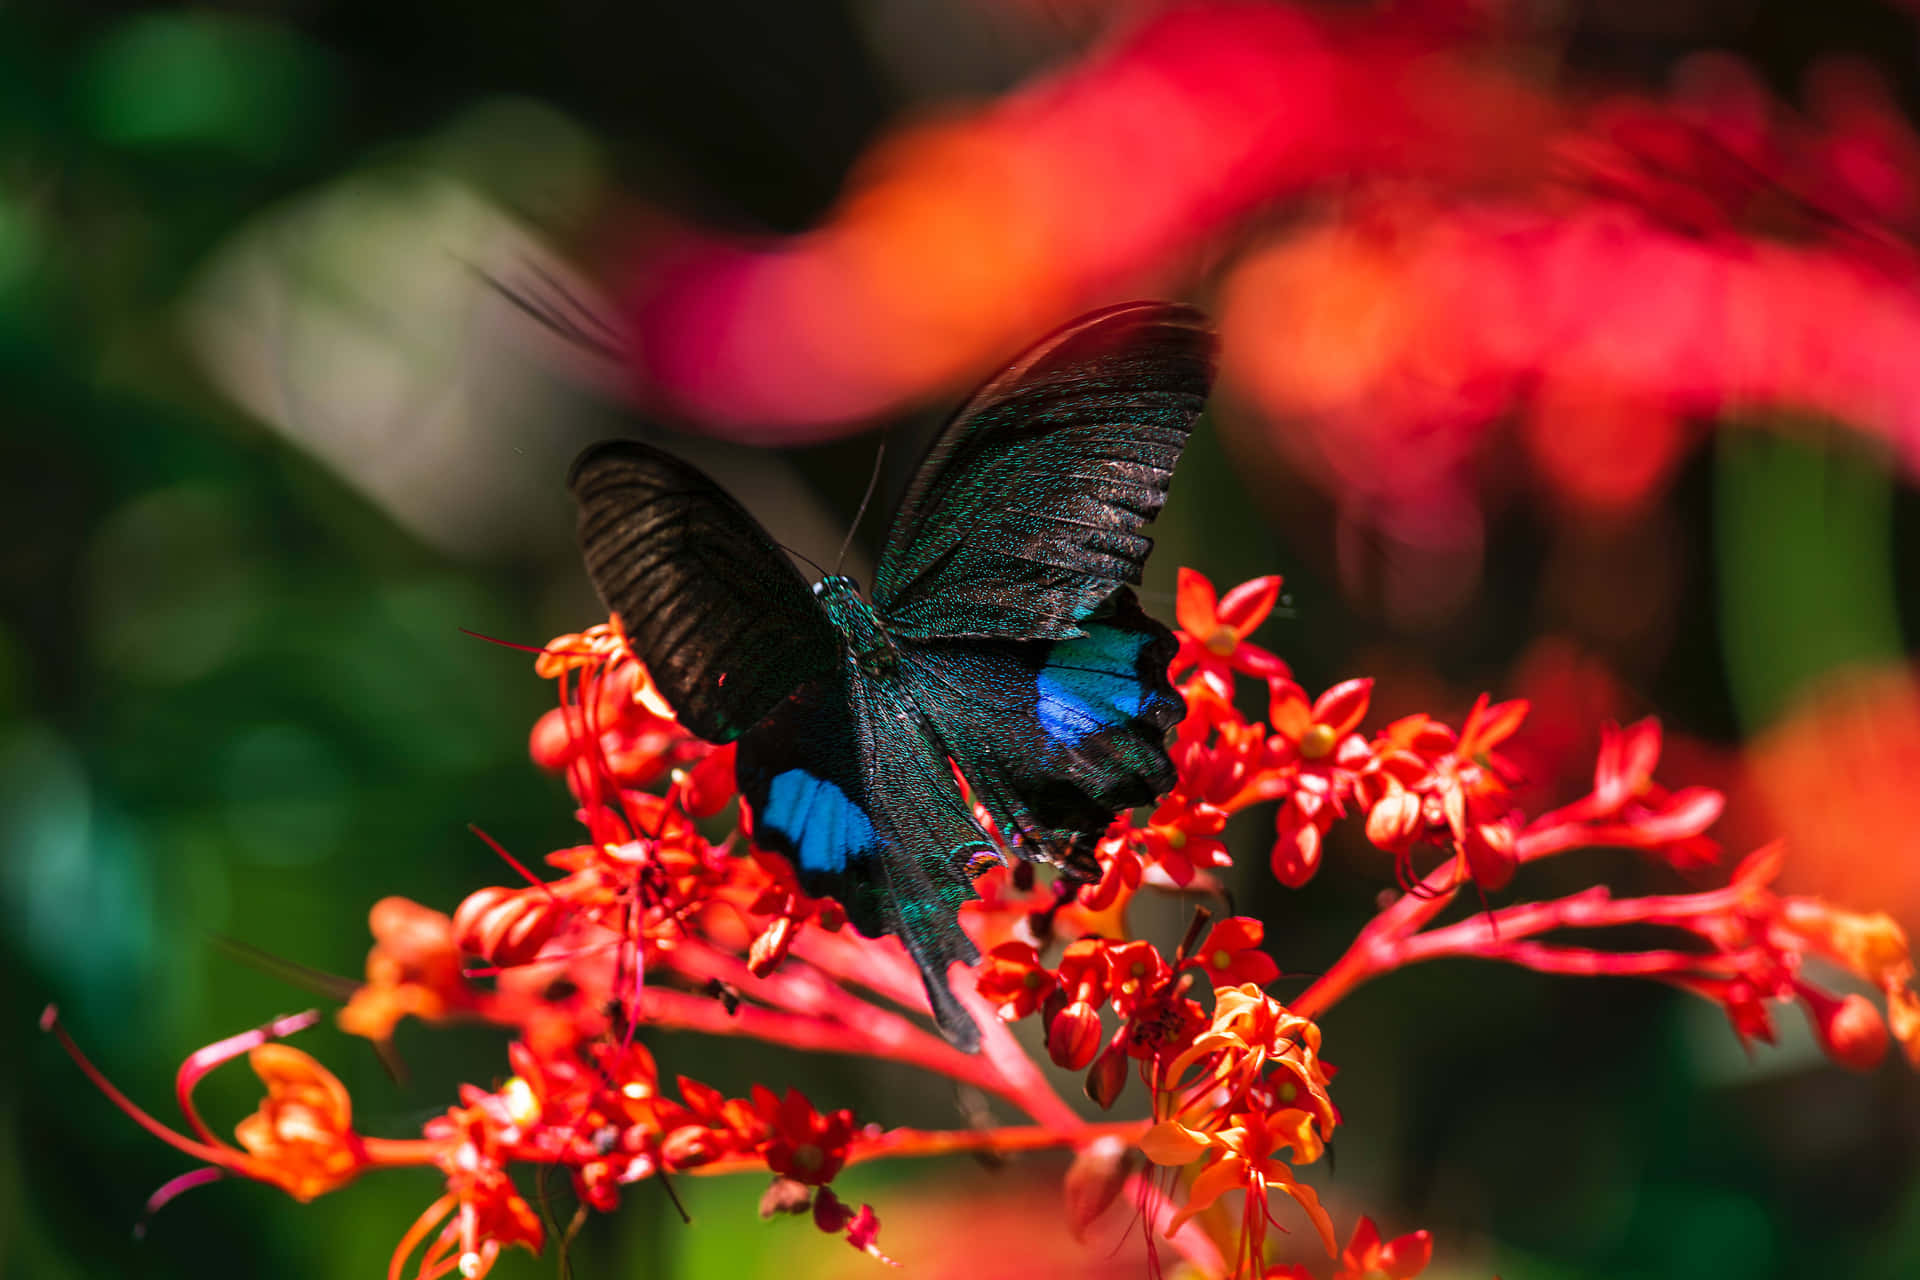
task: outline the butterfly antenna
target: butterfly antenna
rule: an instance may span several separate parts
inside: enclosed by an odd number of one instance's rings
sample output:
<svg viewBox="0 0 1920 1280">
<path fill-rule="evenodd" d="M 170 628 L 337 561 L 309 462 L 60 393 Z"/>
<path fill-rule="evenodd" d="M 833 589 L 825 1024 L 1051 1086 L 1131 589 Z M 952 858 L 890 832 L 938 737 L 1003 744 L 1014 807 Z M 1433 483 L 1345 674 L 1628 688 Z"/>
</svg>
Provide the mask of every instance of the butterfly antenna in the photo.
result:
<svg viewBox="0 0 1920 1280">
<path fill-rule="evenodd" d="M 882 471 L 886 442 L 884 435 L 878 447 L 867 487 L 846 535 L 836 560 L 834 572 L 838 575 L 848 552 L 855 534 L 875 494 Z"/>
<path fill-rule="evenodd" d="M 814 570 L 824 577 L 828 575 L 828 571 L 816 561 L 797 549 L 782 543 L 775 543 L 782 550 L 811 566 Z"/>
<path fill-rule="evenodd" d="M 623 357 L 616 330 L 551 277 L 537 268 L 531 268 L 550 292 L 546 297 L 533 290 L 523 290 L 498 278 L 482 267 L 469 262 L 468 267 L 488 286 L 517 309 L 553 334 L 594 355 L 610 361 L 620 361 Z M 571 304 L 572 312 L 561 303 Z"/>
</svg>

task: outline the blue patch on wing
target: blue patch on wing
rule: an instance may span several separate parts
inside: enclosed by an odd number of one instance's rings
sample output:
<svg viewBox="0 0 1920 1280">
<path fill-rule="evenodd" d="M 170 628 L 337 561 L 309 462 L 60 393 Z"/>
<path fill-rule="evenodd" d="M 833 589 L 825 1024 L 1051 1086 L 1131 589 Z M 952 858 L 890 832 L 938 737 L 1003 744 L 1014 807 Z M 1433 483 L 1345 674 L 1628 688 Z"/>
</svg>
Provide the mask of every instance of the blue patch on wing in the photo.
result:
<svg viewBox="0 0 1920 1280">
<path fill-rule="evenodd" d="M 1154 636 L 1110 627 L 1092 626 L 1086 635 L 1055 644 L 1036 678 L 1037 716 L 1048 737 L 1062 746 L 1074 746 L 1092 734 L 1130 722 L 1143 713 L 1151 691 L 1137 670 L 1142 653 L 1154 641 Z"/>
<path fill-rule="evenodd" d="M 785 835 L 792 845 L 800 868 L 810 871 L 840 872 L 860 853 L 877 845 L 876 833 L 870 818 L 837 784 L 795 767 L 775 775 L 768 784 L 767 799 L 756 821 Z"/>
</svg>

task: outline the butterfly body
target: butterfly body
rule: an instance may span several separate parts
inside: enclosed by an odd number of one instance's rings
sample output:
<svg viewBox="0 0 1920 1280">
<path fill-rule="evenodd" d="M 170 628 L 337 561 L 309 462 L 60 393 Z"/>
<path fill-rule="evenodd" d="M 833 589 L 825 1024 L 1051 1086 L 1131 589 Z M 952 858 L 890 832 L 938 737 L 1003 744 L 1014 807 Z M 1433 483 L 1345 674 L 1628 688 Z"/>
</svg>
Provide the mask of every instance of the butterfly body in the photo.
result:
<svg viewBox="0 0 1920 1280">
<path fill-rule="evenodd" d="M 978 871 L 1006 850 L 1083 879 L 1096 870 L 1090 847 L 1118 811 L 1151 801 L 1174 781 L 1165 738 L 1185 709 L 1165 674 L 1175 646 L 1168 629 L 1142 612 L 1131 590 L 1151 543 L 1138 529 L 1156 513 L 1211 377 L 1213 341 L 1198 313 L 1165 304 L 1132 304 L 1086 317 L 1047 339 L 973 397 L 935 442 L 899 509 L 868 601 L 848 577 L 828 574 L 810 588 L 748 513 L 696 469 L 648 445 L 618 440 L 587 450 L 569 481 L 581 505 L 581 542 L 596 585 L 685 725 L 713 742 L 738 741 L 736 771 L 757 844 L 788 856 L 808 893 L 836 898 L 862 933 L 897 935 L 922 972 L 936 1021 L 955 1044 L 975 1048 L 979 1032 L 947 986 L 947 966 L 979 958 L 956 918 Z M 982 825 L 954 777 L 957 768 L 995 828 Z"/>
</svg>

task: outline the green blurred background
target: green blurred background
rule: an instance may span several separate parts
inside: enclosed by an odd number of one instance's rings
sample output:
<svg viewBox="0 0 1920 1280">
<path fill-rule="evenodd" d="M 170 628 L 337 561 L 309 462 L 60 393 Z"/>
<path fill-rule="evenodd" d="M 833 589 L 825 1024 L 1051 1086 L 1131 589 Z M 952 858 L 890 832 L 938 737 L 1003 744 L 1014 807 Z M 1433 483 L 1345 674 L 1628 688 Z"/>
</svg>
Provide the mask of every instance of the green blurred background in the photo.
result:
<svg viewBox="0 0 1920 1280">
<path fill-rule="evenodd" d="M 0 6 L 0 950 L 8 974 L 0 1046 L 0 1266 L 16 1276 L 373 1276 L 436 1186 L 429 1173 L 382 1175 L 303 1208 L 264 1187 L 226 1183 L 185 1196 L 133 1239 L 145 1195 L 189 1165 L 116 1112 L 32 1025 L 50 1000 L 112 1079 L 168 1120 L 173 1067 L 192 1049 L 311 1000 L 219 947 L 229 937 L 334 974 L 360 971 L 368 905 L 390 893 L 444 907 L 502 874 L 469 822 L 527 858 L 575 838 L 562 788 L 526 762 L 525 733 L 551 696 L 524 656 L 461 635 L 461 627 L 531 644 L 594 621 L 560 477 L 581 442 L 623 429 L 621 409 L 557 373 L 471 267 L 585 244 L 619 193 L 721 226 L 793 230 L 821 215 L 860 148 L 905 111 L 1004 89 L 1071 46 L 1074 28 L 991 3 L 466 3 L 264 0 L 219 6 Z M 1791 1012 L 1784 1047 L 1749 1064 L 1711 1008 L 1635 984 L 1577 984 L 1460 963 L 1413 971 L 1365 992 L 1326 1020 L 1346 1123 L 1329 1187 L 1337 1205 L 1439 1235 L 1437 1274 L 1521 1278 L 1920 1275 L 1920 1090 L 1899 1066 L 1853 1077 L 1821 1063 Z M 1843 660 L 1898 654 L 1920 606 L 1911 491 L 1845 448 L 1742 441 L 1697 456 L 1666 506 L 1659 566 L 1674 641 L 1628 679 L 1678 734 L 1723 745 L 1762 727 L 1794 685 Z M 1420 670 L 1436 689 L 1496 689 L 1571 585 L 1525 509 L 1501 518 L 1473 605 L 1439 628 L 1403 635 L 1336 589 L 1322 498 L 1280 485 L 1257 511 L 1203 430 L 1163 522 L 1150 602 L 1169 615 L 1173 566 L 1192 562 L 1223 583 L 1283 570 L 1290 608 L 1262 634 L 1312 687 L 1364 671 Z M 1137 1237 L 1074 1255 L 1051 1220 L 1053 1161 L 993 1172 L 966 1165 L 856 1170 L 842 1194 L 873 1199 L 910 1275 L 1143 1271 Z M 1914 28 L 1864 1 L 1786 16 L 1729 2 L 1659 5 L 1576 4 L 1568 56 L 1629 84 L 1704 46 L 1739 48 L 1783 81 L 1825 49 L 1867 51 L 1914 93 Z M 582 1235 L 571 1260 L 581 1275 L 879 1274 L 802 1223 L 754 1218 L 760 1185 L 684 1179 L 692 1228 L 648 1185 Z M 403 1027 L 408 1082 L 391 1082 L 364 1046 L 324 1026 L 300 1040 L 349 1083 L 365 1131 L 404 1136 L 451 1099 L 454 1083 L 504 1072 L 498 1036 Z M 773 458 L 707 444 L 698 455 L 803 550 L 837 542 L 865 481 L 871 436 Z M 1288 970 L 1323 966 L 1371 909 L 1385 869 L 1336 856 L 1303 894 L 1261 888 L 1268 832 L 1255 820 L 1237 831 L 1244 897 Z M 822 1059 L 779 1063 L 738 1045 L 668 1041 L 662 1056 L 724 1086 L 790 1082 L 884 1122 L 951 1118 L 951 1097 L 901 1074 Z M 252 1077 L 233 1067 L 202 1088 L 207 1113 L 224 1127 L 253 1105 Z M 1628 858 L 1584 864 L 1627 885 L 1661 884 Z M 497 1275 L 552 1275 L 555 1261 L 511 1256 Z"/>
</svg>

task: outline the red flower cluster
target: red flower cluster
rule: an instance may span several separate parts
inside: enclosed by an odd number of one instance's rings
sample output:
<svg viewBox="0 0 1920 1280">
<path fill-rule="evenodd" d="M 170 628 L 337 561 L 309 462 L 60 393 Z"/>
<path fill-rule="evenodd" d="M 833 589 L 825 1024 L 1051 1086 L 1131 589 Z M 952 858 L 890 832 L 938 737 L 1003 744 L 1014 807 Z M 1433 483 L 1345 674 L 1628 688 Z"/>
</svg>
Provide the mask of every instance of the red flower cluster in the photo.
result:
<svg viewBox="0 0 1920 1280">
<path fill-rule="evenodd" d="M 1751 855 L 1722 889 L 1617 900 L 1600 886 L 1550 901 L 1491 907 L 1450 926 L 1429 927 L 1466 886 L 1497 893 L 1521 865 L 1589 844 L 1628 846 L 1690 871 L 1711 864 L 1718 794 L 1654 783 L 1661 737 L 1653 722 L 1605 732 L 1590 793 L 1531 819 L 1514 806 L 1514 769 L 1498 750 L 1523 724 L 1525 704 L 1478 702 L 1458 730 L 1422 714 L 1364 733 L 1370 682 L 1351 679 L 1311 699 L 1280 660 L 1248 639 L 1276 601 L 1280 580 L 1264 577 L 1219 597 L 1204 577 L 1182 571 L 1175 676 L 1190 708 L 1172 743 L 1178 784 L 1149 815 L 1122 815 L 1097 843 L 1101 879 L 1080 887 L 997 866 L 961 917 L 986 959 L 955 992 L 983 1021 L 983 1052 L 963 1054 L 900 1009 L 925 1009 L 918 973 L 894 940 L 855 937 L 835 903 L 805 896 L 784 859 L 750 848 L 750 813 L 716 839 L 703 826 L 734 800 L 731 753 L 699 743 L 678 726 L 613 627 L 561 638 L 539 660 L 561 699 L 533 730 L 533 756 L 565 774 L 590 841 L 551 853 L 541 874 L 501 853 L 522 883 L 477 889 L 451 916 L 398 898 L 375 904 L 366 977 L 340 1014 L 343 1027 L 382 1042 L 400 1018 L 485 1020 L 514 1031 L 504 1084 L 468 1088 L 414 1140 L 358 1135 L 344 1088 L 310 1057 L 274 1040 L 312 1023 L 306 1014 L 209 1046 L 183 1065 L 178 1088 L 191 1136 L 161 1126 L 81 1064 L 138 1123 L 209 1166 L 164 1187 L 154 1202 L 227 1172 L 271 1183 L 306 1200 L 373 1168 L 434 1165 L 446 1186 L 399 1244 L 390 1276 L 482 1275 L 505 1247 L 543 1248 L 548 1232 L 509 1174 L 517 1164 L 564 1171 L 587 1210 L 612 1211 L 624 1187 L 651 1177 L 758 1170 L 771 1180 L 762 1211 L 799 1213 L 879 1259 L 877 1216 L 839 1201 L 830 1184 L 847 1164 L 884 1156 L 1070 1147 L 1080 1152 L 1067 1183 L 1069 1219 L 1080 1229 L 1130 1189 L 1169 1245 L 1206 1277 L 1308 1276 L 1268 1260 L 1269 1201 L 1277 1194 L 1299 1205 L 1335 1263 L 1334 1278 L 1418 1275 L 1432 1252 L 1424 1231 L 1384 1243 L 1365 1217 L 1340 1251 L 1332 1220 L 1298 1170 L 1319 1160 L 1338 1120 L 1316 1017 L 1362 982 L 1435 955 L 1474 955 L 1559 973 L 1649 976 L 1718 1001 L 1743 1037 L 1770 1039 L 1772 1005 L 1798 1001 L 1834 1059 L 1856 1068 L 1879 1061 L 1891 1035 L 1920 1063 L 1920 1003 L 1904 938 L 1891 921 L 1772 892 L 1778 848 Z M 1272 871 L 1289 886 L 1312 876 L 1342 818 L 1395 858 L 1406 887 L 1303 994 L 1285 1004 L 1263 989 L 1279 975 L 1258 919 L 1199 914 L 1170 950 L 1133 933 L 1128 908 L 1141 891 L 1207 887 L 1230 859 L 1219 835 L 1229 814 L 1261 802 L 1279 803 Z M 1031 1124 L 936 1131 L 885 1129 L 762 1084 L 734 1099 L 692 1078 L 663 1083 L 641 1035 L 670 1027 L 902 1061 L 979 1088 L 1024 1111 Z M 200 1076 L 246 1052 L 268 1091 L 232 1146 L 215 1139 L 190 1102 Z M 1112 1109 L 1137 1075 L 1149 1104 L 1139 1118 L 1090 1125 L 1075 1114 L 1003 1024 L 1036 1019 L 1048 1058 L 1084 1075 L 1087 1095 Z M 1670 949 L 1615 952 L 1542 935 L 1651 923 L 1676 933 Z M 1863 995 L 1826 992 L 1800 972 L 1808 955 L 1831 961 L 1885 995 L 1889 1020 Z M 1234 700 L 1244 679 L 1266 688 L 1266 719 L 1245 717 Z M 1167 1176 L 1138 1173 L 1134 1151 Z"/>
</svg>

